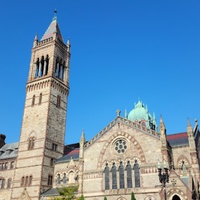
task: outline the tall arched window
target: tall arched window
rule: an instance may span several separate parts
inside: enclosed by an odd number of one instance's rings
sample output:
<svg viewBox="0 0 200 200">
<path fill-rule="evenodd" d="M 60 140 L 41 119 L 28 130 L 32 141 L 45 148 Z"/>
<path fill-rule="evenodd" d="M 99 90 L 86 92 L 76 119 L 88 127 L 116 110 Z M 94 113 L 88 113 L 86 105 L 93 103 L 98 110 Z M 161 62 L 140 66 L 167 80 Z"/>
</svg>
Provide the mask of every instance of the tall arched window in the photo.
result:
<svg viewBox="0 0 200 200">
<path fill-rule="evenodd" d="M 10 169 L 13 169 L 14 167 L 14 162 L 13 160 L 10 164 Z"/>
<path fill-rule="evenodd" d="M 57 102 L 56 106 L 59 108 L 61 103 L 61 99 L 60 95 L 57 95 Z"/>
<path fill-rule="evenodd" d="M 66 184 L 67 180 L 66 175 L 66 173 L 64 173 L 63 180 L 63 184 Z"/>
<path fill-rule="evenodd" d="M 126 168 L 127 174 L 127 188 L 132 188 L 132 169 L 130 164 L 130 160 L 129 162 L 128 160 Z"/>
<path fill-rule="evenodd" d="M 28 184 L 28 182 L 29 178 L 30 177 L 26 176 L 25 183 L 26 187 Z"/>
<path fill-rule="evenodd" d="M 48 175 L 48 182 L 47 183 L 49 186 L 52 185 L 53 181 L 53 176 L 52 175 Z"/>
<path fill-rule="evenodd" d="M 35 95 L 33 95 L 32 100 L 32 106 L 36 105 L 35 104 Z"/>
<path fill-rule="evenodd" d="M 29 179 L 29 185 L 32 185 L 32 176 L 30 176 Z"/>
<path fill-rule="evenodd" d="M 124 187 L 124 167 L 122 163 L 123 162 L 120 162 L 119 171 L 120 187 L 120 189 L 123 189 Z"/>
<path fill-rule="evenodd" d="M 60 184 L 61 180 L 60 178 L 60 174 L 57 174 L 57 184 Z"/>
<path fill-rule="evenodd" d="M 40 77 L 42 77 L 44 73 L 44 55 L 43 57 L 42 55 L 40 64 L 41 66 L 40 73 Z"/>
<path fill-rule="evenodd" d="M 24 180 L 25 180 L 23 176 L 21 179 L 21 186 L 24 186 Z"/>
<path fill-rule="evenodd" d="M 134 169 L 135 184 L 136 189 L 138 187 L 140 187 L 140 174 L 139 165 L 137 161 L 138 160 L 135 160 Z"/>
<path fill-rule="evenodd" d="M 112 189 L 117 189 L 117 180 L 116 167 L 114 162 L 111 170 L 112 176 Z"/>
<path fill-rule="evenodd" d="M 110 189 L 109 184 L 109 168 L 107 162 L 106 165 L 104 172 L 105 172 L 105 190 L 109 190 Z"/>
<path fill-rule="evenodd" d="M 42 93 L 40 93 L 39 100 L 39 104 L 43 103 L 42 102 Z"/>
<path fill-rule="evenodd" d="M 7 188 L 11 188 L 12 179 L 10 177 L 7 182 Z"/>
<path fill-rule="evenodd" d="M 35 78 L 38 78 L 39 72 L 39 58 L 37 58 L 37 60 L 35 64 Z"/>
<path fill-rule="evenodd" d="M 47 54 L 45 61 L 45 75 L 49 74 L 48 73 L 49 61 L 49 56 Z"/>
<path fill-rule="evenodd" d="M 35 140 L 35 138 L 34 137 L 30 137 L 29 140 L 28 146 L 28 150 L 30 150 L 34 148 Z"/>
<path fill-rule="evenodd" d="M 0 178 L 0 187 L 2 190 L 5 186 L 5 179 L 4 178 Z"/>
<path fill-rule="evenodd" d="M 59 69 L 59 58 L 57 58 L 56 61 L 55 72 L 54 73 L 56 77 L 58 77 Z"/>
</svg>

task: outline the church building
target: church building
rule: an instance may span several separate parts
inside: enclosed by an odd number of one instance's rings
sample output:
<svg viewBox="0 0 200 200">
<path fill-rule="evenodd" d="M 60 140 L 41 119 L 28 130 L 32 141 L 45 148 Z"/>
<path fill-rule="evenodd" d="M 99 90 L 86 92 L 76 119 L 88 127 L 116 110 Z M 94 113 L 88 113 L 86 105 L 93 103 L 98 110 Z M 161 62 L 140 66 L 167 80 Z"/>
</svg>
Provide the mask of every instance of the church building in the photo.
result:
<svg viewBox="0 0 200 200">
<path fill-rule="evenodd" d="M 5 134 L 0 134 L 0 200 L 49 200 L 59 196 L 59 188 L 74 186 L 79 187 L 75 195 L 79 198 L 82 194 L 86 200 L 108 200 L 131 200 L 132 193 L 137 200 L 183 200 L 200 199 L 199 193 L 200 135 L 197 119 L 194 127 L 191 126 L 189 118 L 185 125 L 186 131 L 167 135 L 165 124 L 161 116 L 157 125 L 155 114 L 151 114 L 145 104 L 140 100 L 135 104 L 133 109 L 123 117 L 120 111 L 116 111 L 116 117 L 89 141 L 86 141 L 84 131 L 78 143 L 66 145 L 64 143 L 66 124 L 66 116 L 69 90 L 70 54 L 70 39 L 65 43 L 60 30 L 56 16 L 55 16 L 41 39 L 36 34 L 33 43 L 28 79 L 26 85 L 26 95 L 19 143 L 5 144 Z"/>
</svg>

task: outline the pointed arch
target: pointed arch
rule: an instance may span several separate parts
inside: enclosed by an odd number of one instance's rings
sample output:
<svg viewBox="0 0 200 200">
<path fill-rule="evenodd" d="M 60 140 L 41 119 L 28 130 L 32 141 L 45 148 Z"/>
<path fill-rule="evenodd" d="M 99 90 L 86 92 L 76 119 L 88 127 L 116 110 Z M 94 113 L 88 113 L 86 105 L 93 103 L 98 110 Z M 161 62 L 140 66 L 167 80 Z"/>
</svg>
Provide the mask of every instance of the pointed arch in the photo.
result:
<svg viewBox="0 0 200 200">
<path fill-rule="evenodd" d="M 181 200 L 181 199 L 176 193 L 172 198 L 172 200 Z"/>
<path fill-rule="evenodd" d="M 139 165 L 137 160 L 135 160 L 134 168 L 134 172 L 135 184 L 135 188 L 141 187 L 140 186 L 140 172 Z"/>
<path fill-rule="evenodd" d="M 107 162 L 106 165 L 106 166 L 104 170 L 105 180 L 105 190 L 109 190 L 110 188 L 109 184 L 110 186 L 109 173 L 109 167 Z"/>
<path fill-rule="evenodd" d="M 119 169 L 119 183 L 120 181 L 119 187 L 120 189 L 124 189 L 125 188 L 124 179 L 124 167 L 122 162 L 120 162 Z"/>
<path fill-rule="evenodd" d="M 132 188 L 132 168 L 129 160 L 127 163 L 126 169 L 127 173 L 127 188 Z"/>
<path fill-rule="evenodd" d="M 117 172 L 115 163 L 113 163 L 113 165 L 111 169 L 112 179 L 112 189 L 117 189 Z"/>
<path fill-rule="evenodd" d="M 108 147 L 116 138 L 117 137 L 121 136 L 125 138 L 127 138 L 127 140 L 130 140 L 135 146 L 138 151 L 139 156 L 141 163 L 145 163 L 146 161 L 145 155 L 143 150 L 138 141 L 132 136 L 126 132 L 125 132 L 119 131 L 121 132 L 117 132 L 110 137 L 108 139 L 105 143 L 101 150 L 100 155 L 98 159 L 98 169 L 101 169 L 103 165 L 103 158 L 107 149 L 108 149 Z"/>
</svg>

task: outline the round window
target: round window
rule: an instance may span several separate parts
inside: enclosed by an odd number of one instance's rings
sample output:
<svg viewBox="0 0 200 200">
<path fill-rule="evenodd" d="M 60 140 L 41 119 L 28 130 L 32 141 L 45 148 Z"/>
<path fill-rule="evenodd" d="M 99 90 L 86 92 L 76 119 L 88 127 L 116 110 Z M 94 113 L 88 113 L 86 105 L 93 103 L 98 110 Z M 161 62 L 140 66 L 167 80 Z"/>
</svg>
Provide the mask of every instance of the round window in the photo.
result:
<svg viewBox="0 0 200 200">
<path fill-rule="evenodd" d="M 114 148 L 116 152 L 120 154 L 124 153 L 127 148 L 127 142 L 123 139 L 118 139 L 114 144 Z"/>
</svg>

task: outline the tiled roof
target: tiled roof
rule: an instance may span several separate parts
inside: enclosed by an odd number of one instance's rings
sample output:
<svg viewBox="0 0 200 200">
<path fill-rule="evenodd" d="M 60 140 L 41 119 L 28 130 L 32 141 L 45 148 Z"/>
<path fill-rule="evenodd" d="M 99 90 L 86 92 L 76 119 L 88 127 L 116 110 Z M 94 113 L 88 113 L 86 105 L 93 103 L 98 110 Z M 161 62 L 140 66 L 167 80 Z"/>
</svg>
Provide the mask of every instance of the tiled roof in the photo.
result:
<svg viewBox="0 0 200 200">
<path fill-rule="evenodd" d="M 7 144 L 5 144 L 0 150 L 0 160 L 5 159 L 13 158 L 17 157 L 18 153 L 18 142 L 15 143 Z"/>
<path fill-rule="evenodd" d="M 56 160 L 56 163 L 68 162 L 72 159 L 74 160 L 78 160 L 79 158 L 79 143 L 75 143 L 75 144 L 66 145 L 64 149 L 64 156 Z"/>
<path fill-rule="evenodd" d="M 188 140 L 188 136 L 186 132 L 181 132 L 183 133 L 179 133 L 167 135 L 167 139 L 169 143 L 172 147 L 184 146 L 188 146 L 189 144 Z"/>
<path fill-rule="evenodd" d="M 43 40 L 53 37 L 53 35 L 56 31 L 57 34 L 57 37 L 63 42 L 62 36 L 58 25 L 57 19 L 58 18 L 54 17 L 51 23 L 43 36 L 41 40 Z"/>
</svg>

